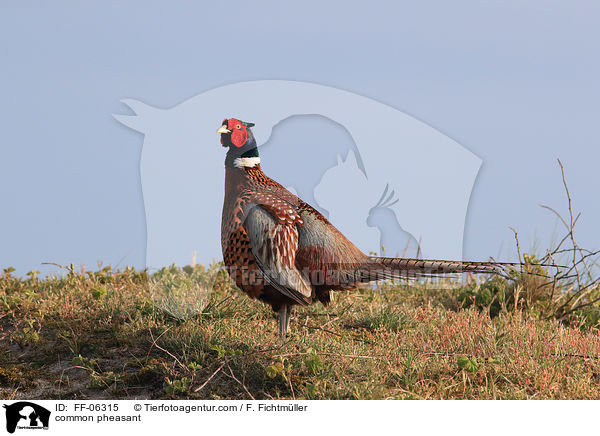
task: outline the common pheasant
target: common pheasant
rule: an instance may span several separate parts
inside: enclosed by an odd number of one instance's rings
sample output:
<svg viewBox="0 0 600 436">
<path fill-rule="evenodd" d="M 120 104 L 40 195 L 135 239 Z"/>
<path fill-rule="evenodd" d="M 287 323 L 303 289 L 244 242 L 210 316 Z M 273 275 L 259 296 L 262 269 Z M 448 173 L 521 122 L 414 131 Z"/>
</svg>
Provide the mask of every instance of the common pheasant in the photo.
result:
<svg viewBox="0 0 600 436">
<path fill-rule="evenodd" d="M 221 134 L 221 144 L 228 149 L 225 161 L 225 192 L 222 216 L 221 239 L 224 262 L 235 284 L 250 296 L 271 305 L 274 310 L 279 312 L 279 330 L 282 338 L 288 335 L 292 305 L 308 305 L 318 301 L 325 305 L 330 302 L 332 291 L 350 289 L 361 283 L 383 279 L 465 272 L 480 273 L 500 273 L 507 264 L 489 262 L 451 261 L 366 256 L 319 212 L 263 173 L 255 139 L 251 130 L 254 124 L 231 118 L 223 121 L 217 133 Z"/>
</svg>

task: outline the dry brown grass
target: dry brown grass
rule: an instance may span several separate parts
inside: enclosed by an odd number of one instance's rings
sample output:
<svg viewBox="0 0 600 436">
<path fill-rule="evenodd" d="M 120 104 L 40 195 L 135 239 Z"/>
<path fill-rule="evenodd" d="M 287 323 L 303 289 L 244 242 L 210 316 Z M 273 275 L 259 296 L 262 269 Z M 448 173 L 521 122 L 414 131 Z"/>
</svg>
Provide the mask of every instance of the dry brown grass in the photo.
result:
<svg viewBox="0 0 600 436">
<path fill-rule="evenodd" d="M 596 322 L 582 311 L 560 321 L 544 313 L 546 299 L 529 296 L 540 304 L 525 304 L 528 285 L 521 281 L 521 297 L 515 295 L 516 284 L 502 280 L 464 284 L 444 282 L 443 289 L 424 284 L 385 285 L 339 294 L 329 309 L 318 305 L 294 311 L 291 339 L 283 345 L 278 340 L 276 317 L 269 308 L 234 289 L 214 265 L 209 272 L 199 266 L 186 272 L 172 271 L 197 279 L 209 276 L 214 288 L 207 304 L 191 311 L 177 310 L 177 304 L 187 307 L 190 297 L 183 291 L 169 300 L 168 310 L 152 297 L 145 273 L 128 270 L 116 273 L 110 270 L 81 274 L 70 271 L 64 278 L 22 280 L 5 273 L 0 280 L 0 320 L 2 324 L 0 374 L 2 398 L 249 398 L 372 399 L 389 398 L 430 399 L 600 399 L 600 336 Z M 479 301 L 500 290 L 490 305 Z"/>
</svg>

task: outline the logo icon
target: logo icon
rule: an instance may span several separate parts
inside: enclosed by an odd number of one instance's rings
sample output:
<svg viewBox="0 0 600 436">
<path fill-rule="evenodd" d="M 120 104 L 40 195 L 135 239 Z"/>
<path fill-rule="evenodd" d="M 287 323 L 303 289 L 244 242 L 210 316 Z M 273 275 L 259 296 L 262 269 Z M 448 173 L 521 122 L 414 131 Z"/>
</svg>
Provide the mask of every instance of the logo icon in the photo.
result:
<svg viewBox="0 0 600 436">
<path fill-rule="evenodd" d="M 14 433 L 16 429 L 48 429 L 50 416 L 51 412 L 43 407 L 31 402 L 22 401 L 8 405 L 4 405 L 6 416 L 6 428 L 9 433 Z"/>
</svg>

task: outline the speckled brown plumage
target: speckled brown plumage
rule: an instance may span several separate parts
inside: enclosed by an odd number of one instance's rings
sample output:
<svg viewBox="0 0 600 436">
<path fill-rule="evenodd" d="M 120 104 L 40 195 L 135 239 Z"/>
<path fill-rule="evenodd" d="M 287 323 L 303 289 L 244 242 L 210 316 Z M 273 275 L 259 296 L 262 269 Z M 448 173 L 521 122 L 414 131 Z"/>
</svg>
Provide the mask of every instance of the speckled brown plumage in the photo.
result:
<svg viewBox="0 0 600 436">
<path fill-rule="evenodd" d="M 221 240 L 224 262 L 237 286 L 246 292 L 250 297 L 259 299 L 271 305 L 276 312 L 284 304 L 299 304 L 281 293 L 265 282 L 258 267 L 244 223 L 249 209 L 256 206 L 262 207 L 278 221 L 280 231 L 270 237 L 279 248 L 278 252 L 283 256 L 283 264 L 287 267 L 294 267 L 301 271 L 305 270 L 312 271 L 317 270 L 326 273 L 329 268 L 335 268 L 337 263 L 334 258 L 328 259 L 319 254 L 318 247 L 305 247 L 293 251 L 285 246 L 297 245 L 297 227 L 304 227 L 303 214 L 308 214 L 327 225 L 332 226 L 319 212 L 264 174 L 259 165 L 252 168 L 226 168 L 225 198 L 222 219 Z M 349 284 L 335 286 L 317 285 L 308 303 L 315 299 L 327 304 L 330 300 L 330 290 L 349 288 Z M 347 254 L 360 258 L 368 258 L 347 240 Z"/>
</svg>

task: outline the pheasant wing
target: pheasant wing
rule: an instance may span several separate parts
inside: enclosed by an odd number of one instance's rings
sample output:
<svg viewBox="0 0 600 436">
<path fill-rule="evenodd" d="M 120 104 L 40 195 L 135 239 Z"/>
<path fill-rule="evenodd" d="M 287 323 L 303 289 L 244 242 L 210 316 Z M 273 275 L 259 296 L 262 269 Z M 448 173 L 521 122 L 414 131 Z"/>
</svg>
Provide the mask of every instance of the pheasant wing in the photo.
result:
<svg viewBox="0 0 600 436">
<path fill-rule="evenodd" d="M 291 205 L 277 196 L 270 193 L 257 193 L 252 196 L 244 224 L 247 233 L 251 244 L 251 249 L 259 267 L 267 282 L 280 292 L 303 306 L 311 303 L 313 290 L 310 284 L 302 275 L 295 266 L 296 254 L 298 247 L 298 226 L 303 224 L 301 217 Z"/>
</svg>

